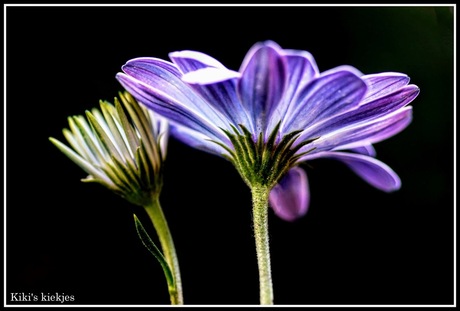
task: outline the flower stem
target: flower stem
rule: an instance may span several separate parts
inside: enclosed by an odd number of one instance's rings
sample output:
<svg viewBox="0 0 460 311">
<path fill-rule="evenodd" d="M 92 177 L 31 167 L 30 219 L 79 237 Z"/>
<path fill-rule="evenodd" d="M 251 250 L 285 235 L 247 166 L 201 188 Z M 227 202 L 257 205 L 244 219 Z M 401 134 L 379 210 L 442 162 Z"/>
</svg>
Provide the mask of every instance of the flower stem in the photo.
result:
<svg viewBox="0 0 460 311">
<path fill-rule="evenodd" d="M 251 187 L 253 206 L 253 219 L 255 239 L 258 264 L 259 274 L 260 304 L 267 305 L 273 305 L 273 290 L 271 274 L 270 253 L 269 246 L 268 223 L 268 198 L 270 190 L 268 186 L 262 185 L 254 185 Z"/>
<path fill-rule="evenodd" d="M 144 207 L 151 220 L 158 235 L 165 258 L 171 269 L 174 279 L 174 284 L 172 285 L 168 284 L 168 288 L 172 305 L 183 305 L 183 297 L 181 279 L 178 260 L 172 237 L 165 217 L 160 204 L 158 196 L 154 196 L 152 199 L 150 204 Z"/>
</svg>

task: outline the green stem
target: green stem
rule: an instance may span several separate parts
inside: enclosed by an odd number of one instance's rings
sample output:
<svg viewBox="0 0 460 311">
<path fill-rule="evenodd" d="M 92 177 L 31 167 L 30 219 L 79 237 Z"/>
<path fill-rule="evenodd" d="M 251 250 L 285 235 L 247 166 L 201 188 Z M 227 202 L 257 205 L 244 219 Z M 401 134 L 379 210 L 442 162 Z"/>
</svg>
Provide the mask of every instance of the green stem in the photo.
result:
<svg viewBox="0 0 460 311">
<path fill-rule="evenodd" d="M 262 185 L 254 185 L 251 187 L 253 206 L 253 218 L 255 239 L 257 256 L 259 273 L 260 299 L 260 304 L 267 305 L 273 305 L 273 290 L 271 274 L 270 253 L 269 246 L 268 223 L 268 198 L 270 190 L 269 187 Z"/>
<path fill-rule="evenodd" d="M 172 237 L 168 225 L 157 196 L 151 200 L 151 204 L 144 206 L 146 211 L 150 218 L 158 235 L 165 258 L 171 269 L 174 279 L 174 286 L 169 285 L 168 287 L 171 301 L 171 304 L 176 305 L 183 305 L 183 297 L 181 279 L 178 260 Z"/>
</svg>

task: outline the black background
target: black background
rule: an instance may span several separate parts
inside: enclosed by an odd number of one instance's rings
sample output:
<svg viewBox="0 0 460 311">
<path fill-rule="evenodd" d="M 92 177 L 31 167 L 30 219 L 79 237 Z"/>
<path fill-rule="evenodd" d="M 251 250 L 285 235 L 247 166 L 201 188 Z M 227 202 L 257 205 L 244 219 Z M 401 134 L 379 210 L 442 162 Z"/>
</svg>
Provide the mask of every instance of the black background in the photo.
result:
<svg viewBox="0 0 460 311">
<path fill-rule="evenodd" d="M 74 294 L 76 304 L 170 304 L 162 269 L 138 240 L 131 214 L 138 210 L 99 185 L 79 182 L 86 174 L 62 154 L 47 139 L 51 136 L 64 141 L 61 131 L 67 124 L 67 117 L 97 106 L 100 99 L 112 100 L 121 89 L 114 76 L 125 62 L 134 57 L 149 56 L 167 59 L 168 52 L 186 49 L 197 50 L 213 56 L 229 68 L 237 70 L 249 48 L 258 41 L 270 39 L 287 48 L 306 50 L 313 54 L 321 72 L 345 63 L 367 73 L 394 71 L 406 73 L 422 91 L 414 103 L 414 119 L 410 126 L 398 135 L 376 145 L 377 157 L 395 170 L 402 180 L 402 189 L 390 194 L 374 189 L 339 162 L 331 160 L 315 160 L 303 166 L 308 173 L 312 195 L 310 210 L 305 217 L 293 223 L 281 221 L 270 210 L 269 219 L 275 304 L 453 304 L 454 188 L 453 7 L 182 7 L 11 7 L 7 7 L 7 98 L 6 108 L 7 232 L 7 292 Z M 258 304 L 258 277 L 251 223 L 251 200 L 249 190 L 230 163 L 223 159 L 191 148 L 171 138 L 161 201 L 175 241 L 181 266 L 185 303 L 197 305 Z"/>
</svg>

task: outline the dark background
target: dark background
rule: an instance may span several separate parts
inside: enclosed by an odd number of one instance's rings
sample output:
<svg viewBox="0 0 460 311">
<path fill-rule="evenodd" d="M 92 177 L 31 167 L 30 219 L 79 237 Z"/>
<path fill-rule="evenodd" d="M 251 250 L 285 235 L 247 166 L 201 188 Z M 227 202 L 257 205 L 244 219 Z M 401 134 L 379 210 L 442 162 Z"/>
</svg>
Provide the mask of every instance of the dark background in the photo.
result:
<svg viewBox="0 0 460 311">
<path fill-rule="evenodd" d="M 249 48 L 258 41 L 270 39 L 287 48 L 307 50 L 313 54 L 321 71 L 347 63 L 366 73 L 393 71 L 407 73 L 422 92 L 414 102 L 413 123 L 398 135 L 376 145 L 377 157 L 395 170 L 402 180 L 402 190 L 389 194 L 372 188 L 341 163 L 330 160 L 315 160 L 304 166 L 308 173 L 312 195 L 310 210 L 305 217 L 293 223 L 281 221 L 270 210 L 269 219 L 275 304 L 453 304 L 454 188 L 453 7 L 154 7 L 7 7 L 7 92 L 6 123 L 7 215 L 6 292 L 74 294 L 77 304 L 170 304 L 162 270 L 138 239 L 131 214 L 138 210 L 99 185 L 79 182 L 86 175 L 47 140 L 51 136 L 63 141 L 61 130 L 68 126 L 66 118 L 97 106 L 100 99 L 112 100 L 121 89 L 114 76 L 125 62 L 134 57 L 149 56 L 167 59 L 168 52 L 186 49 L 202 51 L 216 58 L 229 68 L 237 70 Z M 258 276 L 251 220 L 251 200 L 249 190 L 230 163 L 223 159 L 191 148 L 171 138 L 161 201 L 176 244 L 182 273 L 185 303 L 190 304 L 258 304 Z"/>
</svg>

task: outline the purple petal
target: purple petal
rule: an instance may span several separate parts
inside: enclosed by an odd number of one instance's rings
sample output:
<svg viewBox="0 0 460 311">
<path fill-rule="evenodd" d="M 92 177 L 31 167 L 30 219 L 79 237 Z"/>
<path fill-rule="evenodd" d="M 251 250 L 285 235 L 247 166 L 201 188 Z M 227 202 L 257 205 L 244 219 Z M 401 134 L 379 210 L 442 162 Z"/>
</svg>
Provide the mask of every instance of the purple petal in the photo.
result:
<svg viewBox="0 0 460 311">
<path fill-rule="evenodd" d="M 363 77 L 364 75 L 361 71 L 356 68 L 352 66 L 346 65 L 341 65 L 325 71 L 321 73 L 321 77 L 322 76 L 333 74 L 339 72 L 345 71 L 350 72 L 359 77 Z"/>
<path fill-rule="evenodd" d="M 326 135 L 331 132 L 357 124 L 367 123 L 372 121 L 373 119 L 377 119 L 389 114 L 405 106 L 412 101 L 419 93 L 419 88 L 414 85 L 408 85 L 391 94 L 387 94 L 383 97 L 375 99 L 375 100 L 364 105 L 361 105 L 355 109 L 335 116 L 321 123 L 318 123 L 304 131 L 299 139 L 299 140 Z"/>
<path fill-rule="evenodd" d="M 204 68 L 200 69 L 186 73 L 182 78 L 183 81 L 191 84 L 206 85 L 213 84 L 240 77 L 240 73 L 233 71 L 225 69 L 215 68 L 210 67 L 208 68 Z"/>
<path fill-rule="evenodd" d="M 398 73 L 388 72 L 390 73 L 383 73 L 366 75 L 361 77 L 365 82 L 368 86 L 368 90 L 363 100 L 362 104 L 369 102 L 377 98 L 380 98 L 387 95 L 392 93 L 402 88 L 408 84 L 410 80 L 408 76 L 404 74 Z"/>
<path fill-rule="evenodd" d="M 271 115 L 268 127 L 268 131 L 276 126 L 278 122 L 284 118 L 293 100 L 300 90 L 307 84 L 319 76 L 319 71 L 312 55 L 306 51 L 288 50 L 282 50 L 283 54 L 286 60 L 287 68 L 287 82 L 285 91 L 281 101 Z"/>
<path fill-rule="evenodd" d="M 284 177 L 273 188 L 270 193 L 269 198 L 270 204 L 277 216 L 287 221 L 293 221 L 305 215 L 308 209 L 310 196 L 307 176 L 304 170 L 298 167 L 294 167 L 288 171 Z"/>
<path fill-rule="evenodd" d="M 174 103 L 177 105 L 190 107 L 209 119 L 215 121 L 220 126 L 226 123 L 218 123 L 222 120 L 222 116 L 218 115 L 214 109 L 210 106 L 187 84 L 181 80 L 182 75 L 174 64 L 159 59 L 151 58 L 139 58 L 130 60 L 122 68 L 126 75 L 130 77 L 137 82 L 144 85 L 150 89 L 160 98 L 164 101 Z"/>
<path fill-rule="evenodd" d="M 159 114 L 171 120 L 172 121 L 191 128 L 215 139 L 223 137 L 217 127 L 206 119 L 199 115 L 199 113 L 195 113 L 181 103 L 172 98 L 168 98 L 167 94 L 156 90 L 129 76 L 119 73 L 116 77 L 123 87 L 137 99 L 140 103 L 144 104 Z"/>
<path fill-rule="evenodd" d="M 292 105 L 286 117 L 281 129 L 283 133 L 288 133 L 297 130 L 303 129 L 310 125 L 324 121 L 336 115 L 357 107 L 359 103 L 366 91 L 366 84 L 355 74 L 349 71 L 337 71 L 320 77 L 313 81 L 304 88 L 299 95 L 296 104 Z"/>
<path fill-rule="evenodd" d="M 200 132 L 194 131 L 189 128 L 172 123 L 170 125 L 170 132 L 172 136 L 186 144 L 194 148 L 220 156 L 224 154 L 229 154 L 226 150 L 217 144 L 211 141 L 211 139 Z M 226 145 L 231 146 L 231 141 L 220 141 Z"/>
<path fill-rule="evenodd" d="M 337 149 L 350 149 L 379 142 L 395 135 L 400 132 L 409 125 L 412 119 L 412 106 L 406 106 L 397 111 L 378 119 L 373 120 L 369 122 L 359 123 L 354 126 L 347 127 L 328 134 L 323 136 L 301 148 L 298 152 L 303 152 L 314 148 L 314 151 L 302 157 L 302 159 L 310 159 L 318 156 L 315 153 Z"/>
<path fill-rule="evenodd" d="M 187 51 L 170 53 L 171 58 L 181 69 L 185 73 L 182 80 L 190 84 L 191 87 L 216 110 L 220 112 L 230 123 L 237 127 L 242 124 L 251 131 L 254 129 L 252 122 L 238 97 L 236 89 L 236 81 L 231 80 L 240 77 L 240 73 L 229 70 L 212 58 L 202 53 Z M 224 128 L 228 128 L 227 124 Z"/>
<path fill-rule="evenodd" d="M 191 87 L 228 120 L 228 123 L 232 123 L 237 129 L 240 123 L 252 132 L 254 129 L 253 123 L 246 110 L 242 105 L 236 90 L 236 82 L 224 78 L 222 82 L 218 82 L 218 77 L 216 76 L 210 77 L 214 74 L 223 75 L 228 78 L 230 75 L 225 72 L 221 69 L 207 68 L 191 72 L 185 75 L 183 80 L 188 81 L 193 80 L 195 83 L 198 79 L 202 82 L 206 79 L 213 79 L 215 83 L 204 85 L 192 84 Z M 218 73 L 212 72 L 216 70 L 220 71 Z"/>
<path fill-rule="evenodd" d="M 182 80 L 188 83 L 204 85 L 202 84 L 210 84 L 240 77 L 241 75 L 239 72 L 227 69 L 218 61 L 210 56 L 200 52 L 186 50 L 186 51 L 173 52 L 168 55 L 175 64 L 176 64 L 183 74 Z"/>
<path fill-rule="evenodd" d="M 216 68 L 221 68 L 225 69 L 225 66 L 217 60 L 210 56 L 201 52 L 186 50 L 182 51 L 178 51 L 170 53 L 169 54 L 170 59 L 176 64 L 183 74 L 200 69 L 209 67 Z"/>
<path fill-rule="evenodd" d="M 287 64 L 287 83 L 286 90 L 284 95 L 283 100 L 290 102 L 296 93 L 303 87 L 314 79 L 319 76 L 319 71 L 317 67 L 316 63 L 312 55 L 305 51 L 287 50 L 283 50 Z"/>
<path fill-rule="evenodd" d="M 222 121 L 223 116 L 219 115 L 198 95 L 185 83 L 180 78 L 180 74 L 177 68 L 172 64 L 161 60 L 150 58 L 140 58 L 129 61 L 123 68 L 126 74 L 118 73 L 116 77 L 121 84 L 139 101 L 158 113 L 176 122 L 192 128 L 203 133 L 208 136 L 216 138 L 222 138 L 223 134 L 219 128 L 228 123 Z"/>
<path fill-rule="evenodd" d="M 401 185 L 400 177 L 386 164 L 372 157 L 356 154 L 341 152 L 323 152 L 321 158 L 332 158 L 341 161 L 351 168 L 353 171 L 363 179 L 376 188 L 386 192 L 394 191 L 400 189 Z"/>
<path fill-rule="evenodd" d="M 372 144 L 365 144 L 367 145 L 360 146 L 350 149 L 352 151 L 361 154 L 373 157 L 377 156 L 376 155 L 376 151 Z"/>
<path fill-rule="evenodd" d="M 255 126 L 256 133 L 265 132 L 267 128 L 267 123 L 273 110 L 278 104 L 283 94 L 286 81 L 286 68 L 285 59 L 279 54 L 279 50 L 270 43 L 265 45 L 257 45 L 249 51 L 243 63 L 242 70 L 242 76 L 238 83 L 238 90 L 241 101 L 246 110 L 252 113 L 251 117 Z"/>
<path fill-rule="evenodd" d="M 281 48 L 276 42 L 269 40 L 261 42 L 259 42 L 255 43 L 249 50 L 246 54 L 240 67 L 239 72 L 244 72 L 249 63 L 252 59 L 255 53 L 256 54 L 260 49 L 264 48 L 269 47 L 279 52 L 279 53 L 283 53 Z"/>
</svg>

